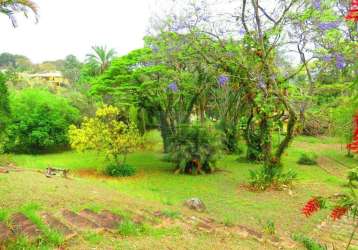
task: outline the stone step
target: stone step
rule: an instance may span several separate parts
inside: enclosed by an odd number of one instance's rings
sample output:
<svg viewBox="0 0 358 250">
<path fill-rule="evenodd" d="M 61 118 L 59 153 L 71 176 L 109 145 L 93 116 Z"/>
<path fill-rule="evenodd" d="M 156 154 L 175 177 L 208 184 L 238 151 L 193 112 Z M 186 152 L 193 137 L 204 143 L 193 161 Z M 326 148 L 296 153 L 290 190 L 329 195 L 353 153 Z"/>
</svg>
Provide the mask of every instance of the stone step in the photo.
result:
<svg viewBox="0 0 358 250">
<path fill-rule="evenodd" d="M 92 221 L 80 215 L 79 215 L 72 211 L 66 209 L 62 211 L 62 214 L 67 223 L 77 229 L 83 230 L 84 229 L 90 229 L 99 230 L 100 228 L 101 227 Z"/>
<path fill-rule="evenodd" d="M 240 225 L 236 225 L 237 229 L 247 233 L 249 236 L 254 238 L 260 242 L 262 242 L 264 239 L 264 235 L 262 233 L 250 228 L 246 226 Z"/>
<path fill-rule="evenodd" d="M 12 233 L 10 229 L 4 224 L 0 222 L 0 245 L 1 247 L 1 243 L 5 242 L 5 241 L 9 240 L 9 239 L 12 235 Z"/>
<path fill-rule="evenodd" d="M 51 229 L 56 231 L 60 233 L 64 236 L 65 240 L 68 240 L 76 236 L 78 234 L 75 232 L 62 222 L 51 214 L 46 212 L 42 212 L 41 216 L 44 221 Z"/>
<path fill-rule="evenodd" d="M 117 228 L 120 223 L 122 219 L 117 215 L 114 214 L 107 210 L 105 210 L 98 214 L 88 209 L 84 209 L 78 214 L 94 222 L 101 227 L 107 230 L 111 231 Z"/>
<path fill-rule="evenodd" d="M 15 234 L 20 235 L 18 234 L 28 237 L 29 240 L 35 240 L 41 236 L 41 232 L 36 225 L 23 214 L 21 213 L 15 213 L 11 218 L 11 220 Z"/>
</svg>

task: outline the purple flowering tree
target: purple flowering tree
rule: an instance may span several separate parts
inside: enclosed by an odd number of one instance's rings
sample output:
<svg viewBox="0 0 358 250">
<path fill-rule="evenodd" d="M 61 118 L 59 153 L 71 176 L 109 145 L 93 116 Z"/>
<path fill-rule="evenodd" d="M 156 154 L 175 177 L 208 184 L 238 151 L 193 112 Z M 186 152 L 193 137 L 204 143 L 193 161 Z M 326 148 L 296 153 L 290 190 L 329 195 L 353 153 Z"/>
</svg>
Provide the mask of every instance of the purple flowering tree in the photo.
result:
<svg viewBox="0 0 358 250">
<path fill-rule="evenodd" d="M 217 78 L 216 82 L 211 88 L 209 94 L 209 98 L 213 99 L 211 106 L 213 113 L 217 114 L 218 124 L 218 128 L 222 131 L 223 135 L 222 142 L 224 149 L 227 153 L 237 153 L 239 150 L 239 142 L 240 132 L 238 128 L 238 123 L 243 114 L 243 104 L 242 100 L 244 92 L 240 88 L 239 84 L 235 78 L 231 79 L 227 74 L 220 74 Z"/>
<path fill-rule="evenodd" d="M 200 99 L 204 91 L 203 85 L 206 78 L 202 73 L 202 69 L 204 62 L 198 60 L 193 51 L 188 40 L 184 36 L 171 32 L 162 32 L 157 35 L 149 36 L 145 38 L 146 46 L 153 49 L 154 48 L 151 58 L 151 69 L 148 73 L 149 80 L 146 86 L 144 95 L 148 97 L 147 102 L 152 104 L 150 105 L 156 109 L 155 113 L 159 114 L 160 127 L 164 145 L 164 151 L 168 152 L 170 145 L 170 138 L 175 137 L 181 124 L 189 123 L 193 113 L 198 109 Z"/>
<path fill-rule="evenodd" d="M 227 6 L 220 8 L 209 0 L 195 1 L 182 1 L 174 1 L 169 13 L 158 19 L 154 29 L 152 33 L 157 35 L 164 33 L 190 44 L 188 51 L 193 52 L 195 58 L 192 62 L 196 72 L 202 78 L 199 82 L 205 94 L 200 96 L 193 106 L 193 112 L 200 110 L 202 119 L 209 118 L 222 121 L 226 120 L 219 112 L 227 110 L 221 105 L 228 104 L 224 96 L 220 96 L 220 92 L 237 93 L 239 98 L 233 99 L 229 104 L 240 110 L 241 126 L 241 132 L 245 139 L 248 148 L 260 153 L 255 160 L 263 160 L 264 164 L 263 172 L 273 180 L 276 174 L 280 175 L 281 158 L 293 137 L 298 112 L 303 113 L 308 109 L 311 97 L 313 95 L 319 73 L 317 68 L 312 68 L 313 61 L 319 66 L 322 56 L 329 55 L 324 63 L 329 63 L 335 65 L 337 70 L 346 70 L 350 62 L 345 53 L 339 53 L 337 44 L 341 36 L 342 20 L 333 13 L 337 10 L 328 11 L 329 3 L 325 1 L 307 1 L 303 3 L 297 0 L 285 1 L 274 0 L 270 5 L 266 1 L 255 0 L 251 1 L 245 0 L 230 1 Z M 300 76 L 305 75 L 305 89 L 302 93 L 304 101 L 297 107 L 287 88 L 292 80 Z M 287 124 L 284 134 L 277 148 L 272 147 L 272 132 L 281 128 L 283 122 Z M 299 56 L 299 65 L 290 68 L 283 66 L 293 49 Z M 184 81 L 180 81 L 179 93 L 183 90 Z M 170 46 L 169 54 L 176 53 L 176 49 Z M 173 77 L 166 82 L 166 89 L 171 81 L 179 78 Z M 179 68 L 184 64 L 189 68 L 186 63 L 177 63 L 174 67 Z M 166 44 L 171 45 L 171 40 L 165 40 Z M 170 92 L 178 95 L 175 88 Z"/>
</svg>

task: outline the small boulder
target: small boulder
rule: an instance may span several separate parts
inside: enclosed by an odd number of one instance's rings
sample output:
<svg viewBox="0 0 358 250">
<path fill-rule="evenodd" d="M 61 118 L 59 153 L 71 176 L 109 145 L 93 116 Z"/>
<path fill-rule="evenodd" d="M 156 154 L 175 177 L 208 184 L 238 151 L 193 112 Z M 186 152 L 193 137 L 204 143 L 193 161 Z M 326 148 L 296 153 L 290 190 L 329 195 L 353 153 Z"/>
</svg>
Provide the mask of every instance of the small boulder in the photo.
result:
<svg viewBox="0 0 358 250">
<path fill-rule="evenodd" d="M 202 212 L 206 210 L 206 207 L 204 203 L 198 198 L 192 198 L 188 200 L 187 200 L 184 205 L 188 207 L 190 209 L 195 210 L 199 212 Z"/>
</svg>

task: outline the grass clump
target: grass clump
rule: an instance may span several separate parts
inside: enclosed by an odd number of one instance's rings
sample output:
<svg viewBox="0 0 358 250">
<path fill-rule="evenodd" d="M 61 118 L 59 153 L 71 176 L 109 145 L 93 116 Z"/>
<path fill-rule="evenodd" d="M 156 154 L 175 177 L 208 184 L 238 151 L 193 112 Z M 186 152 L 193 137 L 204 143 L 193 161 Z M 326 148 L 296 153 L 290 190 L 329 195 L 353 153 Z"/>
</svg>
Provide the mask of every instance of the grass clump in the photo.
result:
<svg viewBox="0 0 358 250">
<path fill-rule="evenodd" d="M 300 165 L 317 165 L 317 155 L 313 154 L 310 154 L 302 153 L 297 163 Z"/>
<path fill-rule="evenodd" d="M 126 237 L 148 236 L 158 237 L 162 237 L 170 235 L 172 236 L 174 235 L 178 235 L 181 231 L 181 229 L 177 227 L 169 228 L 154 228 L 146 224 L 139 223 L 135 223 L 127 218 L 119 225 L 118 230 L 119 234 Z"/>
<path fill-rule="evenodd" d="M 138 224 L 131 221 L 127 219 L 125 219 L 119 226 L 118 231 L 121 235 L 126 236 L 137 236 L 144 235 L 146 232 L 147 231 L 145 226 L 142 224 Z"/>
<path fill-rule="evenodd" d="M 93 245 L 97 245 L 102 242 L 104 238 L 103 235 L 97 233 L 91 232 L 86 232 L 85 234 L 84 232 L 83 238 L 88 242 Z"/>
<path fill-rule="evenodd" d="M 163 216 L 170 218 L 175 219 L 180 217 L 180 212 L 168 210 L 163 210 L 165 211 L 162 211 Z"/>
<path fill-rule="evenodd" d="M 125 177 L 132 176 L 135 174 L 136 170 L 132 165 L 126 164 L 121 164 L 111 163 L 107 165 L 106 165 L 104 169 L 104 173 L 109 176 L 118 177 Z"/>
<path fill-rule="evenodd" d="M 320 244 L 313 239 L 301 234 L 298 234 L 293 236 L 293 240 L 298 241 L 296 242 L 302 243 L 307 250 L 327 250 L 327 247 L 323 245 Z"/>
<path fill-rule="evenodd" d="M 268 220 L 264 223 L 261 222 L 263 229 L 264 232 L 268 235 L 275 235 L 276 233 L 276 228 L 275 224 L 272 220 Z"/>
</svg>

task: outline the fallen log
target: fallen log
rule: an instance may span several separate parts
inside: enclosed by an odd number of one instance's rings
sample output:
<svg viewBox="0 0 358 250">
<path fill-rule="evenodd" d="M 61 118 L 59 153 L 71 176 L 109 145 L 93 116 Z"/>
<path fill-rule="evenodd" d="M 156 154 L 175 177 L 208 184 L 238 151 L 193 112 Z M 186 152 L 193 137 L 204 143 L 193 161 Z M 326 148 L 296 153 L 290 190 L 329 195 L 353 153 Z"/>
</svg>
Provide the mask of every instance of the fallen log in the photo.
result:
<svg viewBox="0 0 358 250">
<path fill-rule="evenodd" d="M 60 173 L 62 174 L 62 177 L 67 178 L 68 178 L 69 170 L 67 169 L 60 169 L 49 167 L 48 167 L 45 174 L 47 178 L 52 178 L 50 177 L 55 176 Z"/>
</svg>

